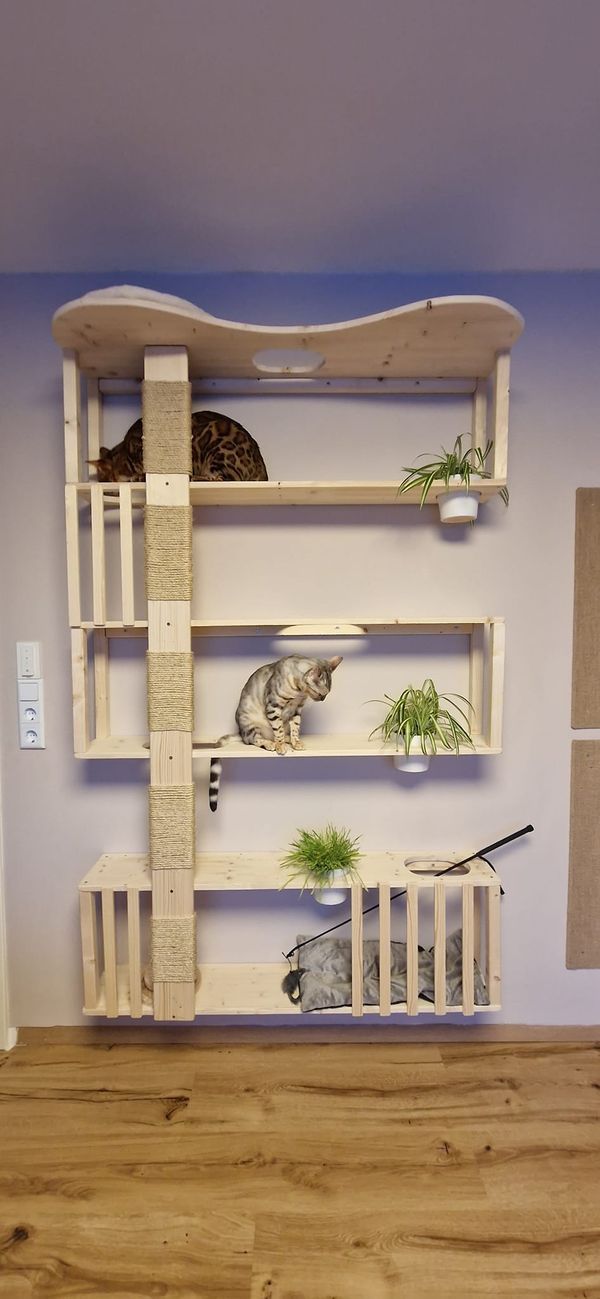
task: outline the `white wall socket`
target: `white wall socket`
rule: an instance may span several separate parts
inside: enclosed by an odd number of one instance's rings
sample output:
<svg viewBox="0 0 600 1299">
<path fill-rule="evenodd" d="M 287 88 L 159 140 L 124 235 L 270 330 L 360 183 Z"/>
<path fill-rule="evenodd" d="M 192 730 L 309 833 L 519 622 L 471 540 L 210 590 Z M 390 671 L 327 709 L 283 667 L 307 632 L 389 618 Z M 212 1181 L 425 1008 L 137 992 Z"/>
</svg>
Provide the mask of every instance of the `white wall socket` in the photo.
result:
<svg viewBox="0 0 600 1299">
<path fill-rule="evenodd" d="M 39 642 L 18 642 L 17 647 L 17 688 L 19 743 L 21 748 L 30 749 L 45 749 L 44 703 L 44 683 L 40 675 L 41 659 Z"/>
</svg>

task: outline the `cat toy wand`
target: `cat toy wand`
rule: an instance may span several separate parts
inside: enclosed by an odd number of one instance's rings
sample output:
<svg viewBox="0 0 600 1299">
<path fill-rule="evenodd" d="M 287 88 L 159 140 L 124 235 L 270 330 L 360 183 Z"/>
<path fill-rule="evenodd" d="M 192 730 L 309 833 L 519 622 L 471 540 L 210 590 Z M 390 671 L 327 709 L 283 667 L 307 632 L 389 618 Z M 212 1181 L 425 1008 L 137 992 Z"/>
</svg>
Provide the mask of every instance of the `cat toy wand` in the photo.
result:
<svg viewBox="0 0 600 1299">
<path fill-rule="evenodd" d="M 442 871 L 434 872 L 437 878 L 443 876 L 461 867 L 478 858 L 487 861 L 487 854 L 534 831 L 533 825 L 529 824 L 521 829 L 472 853 L 460 861 L 453 863 Z M 314 936 L 295 946 L 287 953 L 281 953 L 291 965 L 291 957 L 303 947 L 343 927 L 351 922 L 351 916 L 319 934 Z M 391 895 L 390 901 L 394 901 L 405 894 L 407 890 L 404 888 Z M 379 909 L 379 902 L 362 911 L 363 916 Z M 492 869 L 496 869 L 488 862 Z M 501 886 L 501 895 L 504 891 Z"/>
</svg>

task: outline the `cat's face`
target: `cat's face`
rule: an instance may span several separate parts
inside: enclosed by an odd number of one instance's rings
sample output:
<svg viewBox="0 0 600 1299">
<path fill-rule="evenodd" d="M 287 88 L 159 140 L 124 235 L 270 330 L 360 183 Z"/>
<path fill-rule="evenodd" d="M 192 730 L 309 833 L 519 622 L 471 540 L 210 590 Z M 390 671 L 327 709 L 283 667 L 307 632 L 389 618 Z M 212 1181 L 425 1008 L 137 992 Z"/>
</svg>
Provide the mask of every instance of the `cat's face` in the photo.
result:
<svg viewBox="0 0 600 1299">
<path fill-rule="evenodd" d="M 316 702 L 324 700 L 330 691 L 332 674 L 342 661 L 342 656 L 337 656 L 328 660 L 319 660 L 305 675 L 303 679 L 309 697 Z"/>
<path fill-rule="evenodd" d="M 138 478 L 137 467 L 119 444 L 116 448 L 100 447 L 100 455 L 98 459 L 87 462 L 96 469 L 98 482 L 107 482 L 134 481 Z"/>
</svg>

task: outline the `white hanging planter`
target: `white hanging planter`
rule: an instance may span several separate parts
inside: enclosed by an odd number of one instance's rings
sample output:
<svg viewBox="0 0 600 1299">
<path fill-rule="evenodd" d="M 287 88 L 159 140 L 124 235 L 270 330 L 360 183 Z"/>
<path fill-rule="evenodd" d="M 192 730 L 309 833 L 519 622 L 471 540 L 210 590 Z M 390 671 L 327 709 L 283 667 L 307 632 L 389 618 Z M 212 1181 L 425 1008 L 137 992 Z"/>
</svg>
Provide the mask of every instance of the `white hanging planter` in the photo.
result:
<svg viewBox="0 0 600 1299">
<path fill-rule="evenodd" d="M 316 901 L 323 905 L 333 906 L 338 905 L 346 901 L 348 892 L 348 884 L 346 875 L 343 870 L 333 871 L 331 878 L 332 885 L 322 888 L 314 888 L 313 895 Z"/>
<path fill-rule="evenodd" d="M 400 771 L 411 773 L 425 773 L 429 768 L 431 759 L 429 755 L 424 754 L 420 752 L 411 754 L 403 754 L 399 753 L 393 757 L 393 763 L 395 768 Z"/>
<path fill-rule="evenodd" d="M 458 486 L 437 496 L 441 522 L 458 524 L 472 522 L 477 518 L 480 499 L 480 495 L 477 491 L 467 490 L 463 480 L 458 474 L 450 478 L 450 483 L 455 482 Z M 481 475 L 471 474 L 470 483 L 482 481 Z"/>
</svg>

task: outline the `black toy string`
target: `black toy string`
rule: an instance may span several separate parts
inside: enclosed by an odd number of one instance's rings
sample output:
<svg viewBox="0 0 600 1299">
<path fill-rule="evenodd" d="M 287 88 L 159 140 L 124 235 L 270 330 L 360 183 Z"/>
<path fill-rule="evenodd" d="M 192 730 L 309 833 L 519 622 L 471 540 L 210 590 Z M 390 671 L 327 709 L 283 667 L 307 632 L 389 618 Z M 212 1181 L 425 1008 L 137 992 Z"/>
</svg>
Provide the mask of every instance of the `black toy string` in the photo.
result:
<svg viewBox="0 0 600 1299">
<path fill-rule="evenodd" d="M 478 858 L 484 860 L 494 871 L 495 868 L 491 862 L 487 861 L 487 854 L 533 831 L 534 826 L 530 824 L 517 831 L 488 845 L 440 871 L 432 872 L 436 878 L 444 876 Z M 291 957 L 305 946 L 319 939 L 332 933 L 351 922 L 351 917 L 348 918 L 295 946 L 287 953 L 282 953 L 292 969 Z M 363 916 L 379 909 L 379 903 L 375 903 L 361 912 Z M 391 902 L 402 896 L 407 892 L 405 887 L 390 896 Z M 501 886 L 501 895 L 504 891 Z"/>
</svg>

